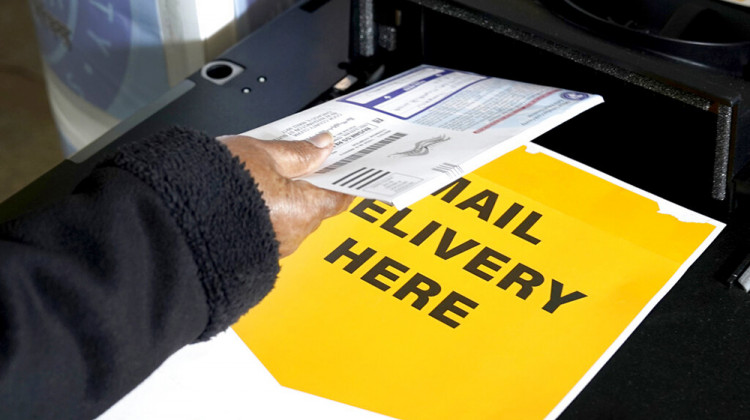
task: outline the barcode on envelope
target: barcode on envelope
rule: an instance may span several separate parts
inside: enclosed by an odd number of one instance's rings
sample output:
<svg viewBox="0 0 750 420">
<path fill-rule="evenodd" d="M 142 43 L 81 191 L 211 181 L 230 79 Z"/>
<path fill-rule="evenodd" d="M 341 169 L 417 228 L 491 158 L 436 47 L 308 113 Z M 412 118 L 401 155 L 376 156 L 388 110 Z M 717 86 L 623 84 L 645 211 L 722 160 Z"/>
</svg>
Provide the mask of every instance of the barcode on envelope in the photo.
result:
<svg viewBox="0 0 750 420">
<path fill-rule="evenodd" d="M 377 181 L 390 174 L 390 172 L 373 168 L 362 167 L 349 173 L 335 181 L 331 184 L 343 187 L 359 190 Z"/>
<path fill-rule="evenodd" d="M 355 161 L 389 144 L 406 136 L 406 133 L 395 133 L 347 157 L 328 166 L 317 171 L 316 173 L 321 174 L 327 173 L 337 169 Z"/>
</svg>

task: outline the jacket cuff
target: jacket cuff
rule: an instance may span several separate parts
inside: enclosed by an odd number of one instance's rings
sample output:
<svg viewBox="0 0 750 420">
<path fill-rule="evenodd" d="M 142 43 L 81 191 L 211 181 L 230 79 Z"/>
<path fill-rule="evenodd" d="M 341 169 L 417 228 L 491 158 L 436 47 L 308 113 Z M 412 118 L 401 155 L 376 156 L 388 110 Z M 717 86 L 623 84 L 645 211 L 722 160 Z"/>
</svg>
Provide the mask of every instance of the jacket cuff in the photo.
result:
<svg viewBox="0 0 750 420">
<path fill-rule="evenodd" d="M 129 171 L 156 191 L 183 232 L 198 267 L 198 276 L 203 286 L 209 310 L 208 324 L 196 341 L 203 341 L 228 327 L 264 297 L 272 288 L 279 270 L 279 258 L 278 247 L 268 209 L 255 182 L 236 157 L 232 156 L 224 145 L 203 133 L 183 128 L 173 128 L 139 141 L 128 144 L 103 165 L 116 167 Z"/>
</svg>

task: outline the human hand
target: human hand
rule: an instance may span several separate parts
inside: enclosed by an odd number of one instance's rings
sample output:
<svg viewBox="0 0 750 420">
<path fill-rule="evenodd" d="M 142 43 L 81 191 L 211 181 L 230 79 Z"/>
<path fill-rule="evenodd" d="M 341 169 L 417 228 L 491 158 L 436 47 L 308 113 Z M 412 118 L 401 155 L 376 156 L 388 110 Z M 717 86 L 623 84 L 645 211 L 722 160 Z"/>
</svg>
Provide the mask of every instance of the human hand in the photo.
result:
<svg viewBox="0 0 750 420">
<path fill-rule="evenodd" d="M 270 211 L 271 220 L 279 243 L 279 250 L 281 258 L 291 254 L 309 234 L 315 230 L 324 219 L 338 214 L 347 209 L 353 198 L 348 195 L 319 188 L 305 181 L 292 179 L 315 172 L 333 150 L 333 137 L 327 133 L 322 133 L 306 141 L 265 141 L 245 136 L 223 136 L 218 139 L 225 144 L 233 155 L 238 157 L 255 180 Z"/>
</svg>

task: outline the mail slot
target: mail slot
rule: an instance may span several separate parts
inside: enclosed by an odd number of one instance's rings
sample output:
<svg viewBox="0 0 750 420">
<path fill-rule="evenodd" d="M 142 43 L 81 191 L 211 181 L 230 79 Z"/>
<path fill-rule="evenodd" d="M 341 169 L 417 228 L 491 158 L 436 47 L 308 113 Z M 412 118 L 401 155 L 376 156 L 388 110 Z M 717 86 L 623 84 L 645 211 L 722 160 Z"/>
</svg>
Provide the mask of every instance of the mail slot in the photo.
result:
<svg viewBox="0 0 750 420">
<path fill-rule="evenodd" d="M 352 64 L 362 73 L 387 75 L 424 63 L 477 72 L 481 74 L 602 94 L 605 104 L 544 136 L 536 142 L 651 192 L 691 208 L 716 215 L 736 210 L 747 188 L 742 170 L 750 158 L 750 117 L 746 98 L 749 92 L 748 61 L 750 14 L 747 9 L 714 1 L 690 2 L 691 8 L 680 7 L 684 2 L 642 2 L 632 6 L 609 7 L 586 1 L 500 2 L 465 1 L 448 4 L 442 2 L 380 1 L 353 2 Z M 706 34 L 708 23 L 723 27 L 724 36 Z M 684 33 L 675 33 L 679 22 Z"/>
</svg>

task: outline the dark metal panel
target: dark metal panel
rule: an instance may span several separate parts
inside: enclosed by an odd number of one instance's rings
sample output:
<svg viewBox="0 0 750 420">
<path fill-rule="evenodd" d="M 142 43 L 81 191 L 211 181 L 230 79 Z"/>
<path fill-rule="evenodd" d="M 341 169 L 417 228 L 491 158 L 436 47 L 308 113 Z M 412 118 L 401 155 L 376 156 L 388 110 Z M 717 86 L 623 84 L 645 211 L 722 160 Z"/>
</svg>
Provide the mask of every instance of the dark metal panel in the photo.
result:
<svg viewBox="0 0 750 420">
<path fill-rule="evenodd" d="M 99 150 L 80 163 L 67 159 L 0 205 L 0 222 L 66 196 L 94 165 L 120 145 L 172 126 L 178 125 L 203 130 L 211 136 L 240 133 L 299 111 L 328 89 L 346 74 L 338 65 L 348 59 L 349 15 L 349 0 L 331 0 L 310 8 L 304 6 L 291 9 L 244 39 L 220 56 L 244 67 L 244 72 L 224 85 L 219 86 L 205 79 L 197 72 L 188 78 L 195 85 L 186 91 L 183 86 L 175 87 L 180 91 L 173 100 L 144 119 L 142 115 L 136 115 L 140 123 L 115 138 L 107 133 L 91 147 Z M 112 130 L 118 132 L 133 125 L 130 120 Z M 243 88 L 250 88 L 250 93 L 243 93 Z M 265 78 L 264 84 L 258 80 L 261 75 Z"/>
</svg>

